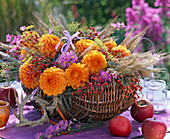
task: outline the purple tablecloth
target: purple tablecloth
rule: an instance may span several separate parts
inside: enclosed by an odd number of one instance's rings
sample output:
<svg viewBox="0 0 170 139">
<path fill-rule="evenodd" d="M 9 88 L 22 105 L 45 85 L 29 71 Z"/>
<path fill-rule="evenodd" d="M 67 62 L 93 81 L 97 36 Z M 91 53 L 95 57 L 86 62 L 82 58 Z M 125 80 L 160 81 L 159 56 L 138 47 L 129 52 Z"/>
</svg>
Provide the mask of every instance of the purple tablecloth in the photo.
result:
<svg viewBox="0 0 170 139">
<path fill-rule="evenodd" d="M 15 116 L 11 113 L 9 118 L 8 123 L 5 129 L 1 130 L 0 131 L 0 137 L 2 137 L 6 139 L 33 139 L 35 134 L 38 132 L 42 132 L 46 130 L 46 129 L 49 125 L 49 123 L 45 123 L 45 124 L 41 126 L 31 127 L 27 126 L 23 127 L 16 127 L 16 123 L 18 123 L 19 122 Z M 76 139 L 92 139 L 90 138 L 96 139 L 94 138 L 100 139 L 111 138 L 120 139 L 124 139 L 120 137 L 115 137 L 111 135 L 108 127 L 109 121 L 106 121 L 106 124 L 105 124 L 100 128 L 91 129 L 87 130 L 83 130 L 77 133 L 73 133 L 69 135 L 64 135 L 56 137 L 53 138 L 66 139 Z M 128 118 L 132 123 L 132 131 L 128 138 L 126 139 L 129 139 L 136 136 L 141 135 L 141 123 L 139 123 L 133 120 L 131 116 L 129 111 L 127 111 L 121 114 L 121 115 Z M 25 106 L 24 109 L 24 117 L 30 120 L 35 120 L 40 118 L 41 117 L 41 113 L 37 111 L 31 106 Z M 153 116 L 157 118 L 155 119 L 159 119 L 165 122 L 168 128 L 168 131 L 170 131 L 170 110 L 168 110 L 164 113 L 160 114 L 156 114 Z M 168 133 L 165 138 L 167 139 L 170 138 L 170 136 Z M 56 120 L 57 118 L 59 119 L 61 117 L 57 117 Z"/>
</svg>

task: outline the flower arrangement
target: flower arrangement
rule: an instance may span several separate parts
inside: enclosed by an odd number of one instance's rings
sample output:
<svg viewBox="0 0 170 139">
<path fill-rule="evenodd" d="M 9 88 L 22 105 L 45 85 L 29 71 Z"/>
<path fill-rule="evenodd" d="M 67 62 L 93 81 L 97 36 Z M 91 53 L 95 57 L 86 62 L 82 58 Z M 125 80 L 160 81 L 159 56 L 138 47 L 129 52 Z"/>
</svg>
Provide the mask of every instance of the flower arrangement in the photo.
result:
<svg viewBox="0 0 170 139">
<path fill-rule="evenodd" d="M 7 34 L 7 40 L 12 46 L 16 45 L 11 50 L 6 52 L 15 60 L 19 63 L 18 76 L 24 88 L 32 91 L 25 99 L 21 98 L 21 105 L 17 100 L 17 105 L 19 108 L 19 115 L 15 111 L 14 114 L 18 117 L 20 117 L 20 126 L 26 125 L 30 125 L 34 126 L 38 124 L 42 124 L 46 121 L 50 121 L 47 112 L 48 111 L 52 117 L 55 115 L 56 111 L 60 114 L 63 119 L 71 114 L 66 113 L 70 110 L 74 113 L 73 109 L 68 107 L 74 106 L 74 110 L 79 106 L 84 109 L 87 107 L 81 106 L 86 104 L 88 99 L 88 103 L 93 103 L 88 106 L 92 108 L 92 112 L 95 110 L 100 112 L 104 110 L 104 108 L 105 103 L 107 112 L 120 105 L 117 103 L 122 100 L 122 103 L 126 103 L 123 110 L 118 110 L 118 115 L 135 102 L 139 95 L 142 88 L 139 77 L 150 77 L 152 72 L 157 72 L 161 69 L 151 68 L 146 68 L 157 63 L 160 59 L 164 58 L 164 54 L 158 53 L 153 55 L 152 51 L 133 54 L 133 50 L 136 48 L 137 44 L 148 28 L 147 27 L 135 36 L 131 38 L 132 31 L 121 44 L 116 44 L 116 39 L 114 35 L 114 31 L 126 26 L 122 23 L 115 23 L 114 19 L 108 26 L 104 28 L 100 26 L 91 27 L 83 26 L 78 23 L 74 23 L 67 24 L 64 18 L 59 12 L 55 14 L 59 16 L 49 15 L 49 20 L 52 26 L 50 29 L 34 12 L 34 14 L 38 21 L 38 26 L 34 23 L 30 26 L 23 26 L 19 29 L 23 31 L 16 36 Z M 29 121 L 23 118 L 22 106 L 30 99 L 39 103 L 43 116 L 39 121 Z M 114 117 L 113 113 L 109 112 L 109 117 Z M 118 98 L 115 98 L 116 94 L 115 92 L 118 92 Z M 96 100 L 96 102 L 97 106 L 92 105 Z M 50 97 L 50 102 L 45 98 Z M 66 115 L 61 114 L 65 111 Z M 100 106 L 103 102 L 104 104 Z"/>
</svg>

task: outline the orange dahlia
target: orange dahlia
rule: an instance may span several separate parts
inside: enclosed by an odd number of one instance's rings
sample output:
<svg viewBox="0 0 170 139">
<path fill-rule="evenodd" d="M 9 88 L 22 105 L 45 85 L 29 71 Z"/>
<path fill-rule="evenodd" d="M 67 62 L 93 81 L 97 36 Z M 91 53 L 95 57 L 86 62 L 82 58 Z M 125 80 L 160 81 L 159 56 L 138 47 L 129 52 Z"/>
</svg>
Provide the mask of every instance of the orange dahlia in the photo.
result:
<svg viewBox="0 0 170 139">
<path fill-rule="evenodd" d="M 105 41 L 104 45 L 107 46 L 109 52 L 114 46 L 115 48 L 117 45 L 115 41 L 111 40 L 106 42 Z"/>
<path fill-rule="evenodd" d="M 119 45 L 118 46 L 111 49 L 111 51 L 112 55 L 116 58 L 122 58 L 132 54 L 130 52 L 126 47 L 127 46 Z"/>
<path fill-rule="evenodd" d="M 77 64 L 75 63 L 71 65 L 70 64 L 69 68 L 67 68 L 65 72 L 66 78 L 68 85 L 68 86 L 72 86 L 73 89 L 75 89 L 81 86 L 84 86 L 86 81 L 87 83 L 88 81 L 88 79 L 87 79 L 89 71 L 88 68 L 85 67 L 85 64 L 77 63 Z"/>
<path fill-rule="evenodd" d="M 43 91 L 43 92 L 49 96 L 53 95 L 55 96 L 59 94 L 63 93 L 63 92 L 65 89 L 67 85 L 64 71 L 62 69 L 54 67 L 50 67 L 50 68 L 45 69 L 43 73 L 40 76 L 40 81 L 39 79 L 40 87 Z"/>
<path fill-rule="evenodd" d="M 38 80 L 39 76 L 37 74 L 36 76 L 35 70 L 36 69 L 34 69 L 32 64 L 24 64 L 20 66 L 19 73 L 19 77 L 21 81 L 24 85 L 26 87 L 30 89 L 30 88 L 33 89 L 37 87 L 39 85 Z M 30 68 L 31 67 L 33 68 Z"/>
<path fill-rule="evenodd" d="M 22 38 L 22 42 L 21 42 L 24 47 L 31 48 L 35 48 L 36 49 L 35 45 L 37 44 L 37 41 L 39 37 L 40 37 L 38 33 L 34 31 L 27 31 L 23 32 Z"/>
<path fill-rule="evenodd" d="M 42 36 L 39 40 L 39 45 L 38 43 L 39 47 L 38 50 L 44 55 L 51 55 L 55 56 L 55 55 L 63 45 L 64 44 L 61 40 L 60 45 L 57 50 L 55 48 L 58 43 L 60 40 L 61 39 L 56 36 L 52 34 L 44 34 L 46 35 L 42 35 Z"/>
<path fill-rule="evenodd" d="M 106 68 L 107 64 L 107 62 L 105 56 L 100 52 L 96 50 L 92 50 L 89 54 L 88 52 L 86 55 L 85 54 L 82 60 L 82 63 L 86 65 L 88 69 L 92 72 L 96 73 L 100 72 L 98 71 L 101 70 L 105 68 Z"/>
<path fill-rule="evenodd" d="M 89 39 L 81 39 L 74 44 L 75 47 L 77 52 L 79 52 L 81 53 L 84 52 L 85 49 L 86 49 L 93 44 L 93 49 L 99 49 L 99 46 L 97 45 L 97 43 L 94 43 L 95 42 Z M 94 43 L 94 44 L 93 44 Z"/>
</svg>

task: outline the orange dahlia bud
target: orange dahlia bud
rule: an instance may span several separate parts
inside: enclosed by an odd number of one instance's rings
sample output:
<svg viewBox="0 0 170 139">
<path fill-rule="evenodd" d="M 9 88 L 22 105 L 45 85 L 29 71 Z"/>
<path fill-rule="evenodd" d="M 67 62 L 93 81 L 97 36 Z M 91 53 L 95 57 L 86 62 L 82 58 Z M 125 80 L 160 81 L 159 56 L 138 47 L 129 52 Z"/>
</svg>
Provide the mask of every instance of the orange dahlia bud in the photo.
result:
<svg viewBox="0 0 170 139">
<path fill-rule="evenodd" d="M 40 76 L 40 81 L 39 79 L 40 87 L 43 91 L 43 92 L 49 96 L 53 95 L 55 96 L 64 92 L 65 88 L 67 85 L 64 71 L 62 69 L 54 67 L 50 67 L 50 68 L 45 69 L 43 73 Z"/>
<path fill-rule="evenodd" d="M 90 71 L 95 73 L 99 73 L 99 70 L 101 70 L 107 67 L 107 62 L 105 56 L 100 52 L 96 50 L 92 50 L 89 54 L 88 52 L 86 55 L 85 54 L 82 60 L 82 63 L 86 65 L 86 66 Z"/>
<path fill-rule="evenodd" d="M 121 58 L 131 55 L 130 51 L 125 47 L 127 46 L 119 45 L 118 46 L 111 49 L 111 51 L 112 55 L 116 58 Z"/>
<path fill-rule="evenodd" d="M 69 86 L 73 86 L 71 87 L 75 89 L 81 86 L 84 86 L 86 81 L 87 83 L 88 81 L 88 79 L 87 79 L 89 71 L 88 68 L 85 67 L 85 64 L 75 63 L 71 65 L 70 65 L 68 69 L 67 67 L 65 74 L 66 74 L 66 78 L 68 85 Z"/>
<path fill-rule="evenodd" d="M 105 42 L 104 45 L 107 46 L 109 52 L 112 48 L 113 48 L 117 46 L 116 42 L 112 40 Z"/>
<path fill-rule="evenodd" d="M 93 41 L 89 39 L 81 39 L 75 43 L 75 45 L 76 51 L 81 53 L 84 52 L 85 48 L 86 49 L 93 44 L 93 49 L 97 50 L 98 48 L 99 50 L 99 46 L 97 45 L 98 44 Z"/>
<path fill-rule="evenodd" d="M 44 34 L 46 35 L 42 35 L 42 36 L 39 40 L 39 45 L 38 43 L 39 47 L 38 50 L 44 55 L 51 55 L 55 56 L 56 54 L 64 44 L 61 40 L 60 45 L 57 50 L 55 48 L 58 43 L 60 40 L 61 39 L 56 36 L 52 34 Z"/>
</svg>

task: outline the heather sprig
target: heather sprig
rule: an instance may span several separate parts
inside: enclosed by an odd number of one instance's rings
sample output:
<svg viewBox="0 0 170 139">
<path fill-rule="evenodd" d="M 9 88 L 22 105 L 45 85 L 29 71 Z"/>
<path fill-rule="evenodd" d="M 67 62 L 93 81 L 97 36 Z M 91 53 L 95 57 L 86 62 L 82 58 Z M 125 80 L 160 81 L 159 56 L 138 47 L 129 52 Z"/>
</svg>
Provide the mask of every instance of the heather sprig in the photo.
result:
<svg viewBox="0 0 170 139">
<path fill-rule="evenodd" d="M 149 27 L 147 34 L 150 38 L 150 39 L 158 44 L 161 42 L 162 46 L 163 44 L 162 40 L 163 26 L 163 22 L 162 24 L 160 13 L 161 15 L 161 8 L 153 8 L 149 7 L 148 3 L 147 3 L 143 0 L 132 0 L 132 8 L 130 8 L 130 7 L 126 9 L 127 25 L 126 29 L 125 29 L 127 33 L 125 34 L 127 37 L 128 32 L 133 28 L 135 30 L 132 34 L 132 36 L 140 32 L 147 26 Z"/>
<path fill-rule="evenodd" d="M 20 46 L 19 45 L 22 40 L 20 36 L 18 35 L 16 36 L 8 34 L 6 36 L 6 42 L 10 43 L 10 45 L 16 44 L 16 46 Z"/>
<path fill-rule="evenodd" d="M 34 138 L 37 139 L 50 139 L 55 136 L 65 135 L 69 134 L 73 132 L 77 132 L 84 129 L 88 129 L 96 127 L 100 127 L 105 123 L 103 122 L 99 122 L 101 121 L 97 122 L 93 121 L 90 119 L 86 122 L 88 123 L 82 123 L 74 118 L 73 119 L 68 121 L 69 120 L 63 121 L 65 120 L 61 120 L 57 123 L 59 124 L 53 125 L 49 125 L 49 126 L 46 130 L 45 132 L 40 132 L 35 134 Z"/>
</svg>

